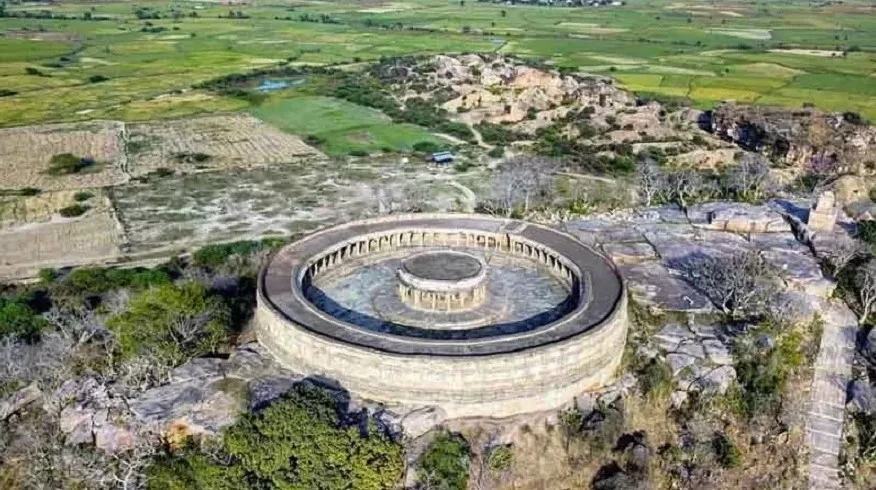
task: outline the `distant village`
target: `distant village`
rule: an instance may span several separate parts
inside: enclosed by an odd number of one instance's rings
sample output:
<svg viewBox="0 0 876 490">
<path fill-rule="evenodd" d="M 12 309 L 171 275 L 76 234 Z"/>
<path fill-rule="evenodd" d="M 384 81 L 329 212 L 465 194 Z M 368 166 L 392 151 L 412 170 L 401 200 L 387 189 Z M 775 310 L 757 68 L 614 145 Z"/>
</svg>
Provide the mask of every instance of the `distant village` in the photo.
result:
<svg viewBox="0 0 876 490">
<path fill-rule="evenodd" d="M 494 3 L 507 5 L 522 4 L 549 6 L 557 5 L 568 6 L 596 7 L 609 6 L 622 6 L 626 4 L 626 0 L 476 0 L 480 3 Z"/>
</svg>

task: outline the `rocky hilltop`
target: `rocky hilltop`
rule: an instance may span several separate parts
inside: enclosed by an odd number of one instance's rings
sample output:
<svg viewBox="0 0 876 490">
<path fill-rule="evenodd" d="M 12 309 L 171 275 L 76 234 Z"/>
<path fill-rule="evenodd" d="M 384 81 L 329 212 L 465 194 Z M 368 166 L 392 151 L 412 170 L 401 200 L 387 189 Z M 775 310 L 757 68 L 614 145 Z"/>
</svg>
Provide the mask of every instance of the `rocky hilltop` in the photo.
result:
<svg viewBox="0 0 876 490">
<path fill-rule="evenodd" d="M 733 142 L 748 150 L 765 154 L 776 163 L 804 169 L 815 163 L 838 166 L 837 173 L 853 173 L 861 175 L 872 175 L 876 169 L 876 128 L 865 123 L 856 113 L 837 114 L 825 113 L 809 109 L 795 110 L 750 106 L 741 106 L 734 103 L 723 103 L 707 114 L 708 124 L 713 132 L 723 138 Z"/>
</svg>

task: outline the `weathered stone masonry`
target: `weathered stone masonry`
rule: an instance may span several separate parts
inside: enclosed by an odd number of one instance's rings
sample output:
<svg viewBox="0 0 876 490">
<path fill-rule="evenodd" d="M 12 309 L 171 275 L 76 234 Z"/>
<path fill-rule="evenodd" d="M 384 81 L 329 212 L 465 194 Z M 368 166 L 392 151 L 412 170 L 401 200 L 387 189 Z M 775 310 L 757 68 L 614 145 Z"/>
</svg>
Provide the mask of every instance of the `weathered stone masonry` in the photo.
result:
<svg viewBox="0 0 876 490">
<path fill-rule="evenodd" d="M 611 381 L 621 358 L 627 329 L 626 295 L 620 277 L 609 262 L 573 238 L 553 229 L 521 222 L 476 215 L 426 214 L 395 216 L 351 223 L 320 231 L 279 251 L 260 275 L 257 316 L 259 341 L 286 366 L 302 373 L 330 377 L 361 397 L 392 403 L 441 406 L 449 417 L 484 416 L 498 417 L 555 408 L 580 393 L 600 387 Z M 426 248 L 485 248 L 524 258 L 544 268 L 569 285 L 570 312 L 555 322 L 524 332 L 476 339 L 442 340 L 407 337 L 382 333 L 344 323 L 317 309 L 305 296 L 306 289 L 322 273 L 369 255 Z"/>
</svg>

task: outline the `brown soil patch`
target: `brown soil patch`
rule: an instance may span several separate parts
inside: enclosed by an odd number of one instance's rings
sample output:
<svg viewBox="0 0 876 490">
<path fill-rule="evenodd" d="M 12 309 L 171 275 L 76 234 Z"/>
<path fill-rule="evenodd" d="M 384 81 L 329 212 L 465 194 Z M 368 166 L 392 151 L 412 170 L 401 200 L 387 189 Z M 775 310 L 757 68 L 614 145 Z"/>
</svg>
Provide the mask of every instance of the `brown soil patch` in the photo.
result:
<svg viewBox="0 0 876 490">
<path fill-rule="evenodd" d="M 127 150 L 130 158 L 129 170 L 133 176 L 143 175 L 162 167 L 185 172 L 259 166 L 292 162 L 304 159 L 324 157 L 319 151 L 307 145 L 298 137 L 281 131 L 252 117 L 244 115 L 220 115 L 208 117 L 129 125 Z"/>
<path fill-rule="evenodd" d="M 108 210 L 92 209 L 80 217 L 71 219 L 57 218 L 48 223 L 0 231 L 0 279 L 15 279 L 33 277 L 38 269 L 107 261 L 117 259 L 121 254 L 122 232 L 121 227 Z"/>
<path fill-rule="evenodd" d="M 30 187 L 46 190 L 57 190 L 112 186 L 126 182 L 127 177 L 120 167 L 123 159 L 122 142 L 123 123 L 114 121 L 95 121 L 86 123 L 47 125 L 22 127 L 0 130 L 0 172 L 4 176 L 0 181 L 0 189 L 18 189 Z M 53 155 L 69 153 L 79 157 L 89 157 L 96 161 L 95 169 L 73 174 L 53 176 L 47 173 Z"/>
<path fill-rule="evenodd" d="M 45 41 L 77 41 L 82 39 L 81 35 L 75 33 L 48 31 L 35 31 L 19 29 L 10 29 L 5 32 L 5 36 L 9 38 Z"/>
<path fill-rule="evenodd" d="M 70 190 L 52 192 L 45 192 L 35 196 L 0 196 L 0 230 L 10 228 L 50 221 L 59 218 L 58 212 L 63 208 L 76 203 L 75 196 L 78 191 Z M 103 192 L 99 189 L 91 189 L 87 191 L 94 196 L 80 203 L 90 207 L 93 212 L 104 212 L 109 210 L 109 203 Z"/>
</svg>

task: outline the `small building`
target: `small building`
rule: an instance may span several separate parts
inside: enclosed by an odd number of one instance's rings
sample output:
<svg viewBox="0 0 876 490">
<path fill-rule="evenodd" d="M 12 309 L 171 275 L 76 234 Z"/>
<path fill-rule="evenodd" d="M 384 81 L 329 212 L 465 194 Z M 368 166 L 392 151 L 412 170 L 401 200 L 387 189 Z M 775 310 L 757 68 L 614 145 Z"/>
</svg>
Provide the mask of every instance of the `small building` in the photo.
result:
<svg viewBox="0 0 876 490">
<path fill-rule="evenodd" d="M 430 155 L 430 161 L 437 164 L 450 164 L 454 162 L 454 158 L 453 154 L 449 151 L 444 151 L 440 152 L 434 153 Z"/>
</svg>

